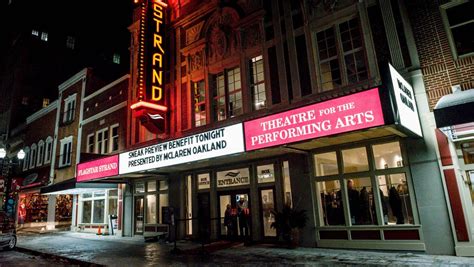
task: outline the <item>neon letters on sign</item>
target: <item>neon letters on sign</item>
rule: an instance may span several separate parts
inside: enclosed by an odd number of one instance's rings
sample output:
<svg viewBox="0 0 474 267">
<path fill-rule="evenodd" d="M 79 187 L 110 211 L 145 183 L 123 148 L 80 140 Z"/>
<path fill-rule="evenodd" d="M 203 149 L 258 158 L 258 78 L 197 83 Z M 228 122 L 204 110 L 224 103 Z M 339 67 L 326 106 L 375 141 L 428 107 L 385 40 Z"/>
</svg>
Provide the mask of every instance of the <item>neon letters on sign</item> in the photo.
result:
<svg viewBox="0 0 474 267">
<path fill-rule="evenodd" d="M 118 175 L 119 171 L 118 161 L 120 157 L 117 155 L 108 157 L 88 162 L 79 164 L 77 166 L 77 173 L 76 178 L 77 182 L 83 182 L 100 178 Z"/>
<path fill-rule="evenodd" d="M 379 95 L 378 88 L 374 88 L 366 91 L 288 111 L 250 121 L 244 123 L 246 146 L 247 151 L 278 145 L 284 144 L 341 133 L 377 126 L 384 125 L 384 120 Z"/>
</svg>

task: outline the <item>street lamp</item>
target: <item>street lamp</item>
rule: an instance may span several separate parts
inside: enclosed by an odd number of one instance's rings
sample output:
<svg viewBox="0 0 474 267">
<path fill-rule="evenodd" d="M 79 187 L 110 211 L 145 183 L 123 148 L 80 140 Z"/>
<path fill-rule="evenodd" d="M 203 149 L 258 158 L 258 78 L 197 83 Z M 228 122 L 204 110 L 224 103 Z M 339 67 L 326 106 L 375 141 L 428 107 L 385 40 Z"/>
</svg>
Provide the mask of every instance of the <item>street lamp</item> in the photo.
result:
<svg viewBox="0 0 474 267">
<path fill-rule="evenodd" d="M 4 191 L 5 195 L 5 199 L 6 199 L 4 207 L 5 212 L 10 215 L 13 216 L 14 200 L 10 198 L 11 180 L 9 176 L 11 167 L 13 165 L 20 164 L 18 163 L 20 162 L 16 163 L 12 159 L 7 156 L 7 152 L 4 148 L 0 148 L 0 159 L 2 163 L 1 173 L 5 178 L 6 182 Z M 17 153 L 16 158 L 20 160 L 20 161 L 24 159 L 26 154 L 23 150 L 24 149 L 19 149 L 21 150 Z"/>
</svg>

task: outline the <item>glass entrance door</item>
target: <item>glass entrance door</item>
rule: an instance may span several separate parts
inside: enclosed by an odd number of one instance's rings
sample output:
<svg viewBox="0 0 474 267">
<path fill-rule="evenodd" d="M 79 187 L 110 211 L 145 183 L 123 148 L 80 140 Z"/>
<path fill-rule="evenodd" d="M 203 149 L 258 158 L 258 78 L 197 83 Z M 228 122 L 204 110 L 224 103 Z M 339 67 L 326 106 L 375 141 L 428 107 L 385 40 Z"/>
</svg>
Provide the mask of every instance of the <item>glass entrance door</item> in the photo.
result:
<svg viewBox="0 0 474 267">
<path fill-rule="evenodd" d="M 136 197 L 135 198 L 135 234 L 143 234 L 144 230 L 144 197 L 142 196 L 138 196 Z"/>
<path fill-rule="evenodd" d="M 276 237 L 276 230 L 275 228 L 271 228 L 271 224 L 275 221 L 274 215 L 270 212 L 275 209 L 274 189 L 273 188 L 269 188 L 267 189 L 260 189 L 261 212 L 261 214 L 263 230 L 264 237 Z"/>
<path fill-rule="evenodd" d="M 222 238 L 233 239 L 242 238 L 246 238 L 250 237 L 250 226 L 251 222 L 250 209 L 250 202 L 249 195 L 248 191 L 242 191 L 238 192 L 224 192 L 219 195 L 220 224 L 220 234 Z"/>
</svg>

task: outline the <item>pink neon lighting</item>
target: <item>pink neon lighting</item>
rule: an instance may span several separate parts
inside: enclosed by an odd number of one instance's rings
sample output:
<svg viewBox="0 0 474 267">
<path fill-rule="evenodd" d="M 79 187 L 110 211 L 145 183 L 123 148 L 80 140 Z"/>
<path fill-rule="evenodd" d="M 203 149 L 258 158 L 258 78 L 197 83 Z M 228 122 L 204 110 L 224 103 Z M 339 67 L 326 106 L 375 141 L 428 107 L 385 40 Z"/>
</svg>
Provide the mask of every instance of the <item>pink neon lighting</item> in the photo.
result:
<svg viewBox="0 0 474 267">
<path fill-rule="evenodd" d="M 118 175 L 119 171 L 118 166 L 119 156 L 117 155 L 112 156 L 96 160 L 80 164 L 77 165 L 77 169 L 76 182 L 82 182 L 100 178 Z"/>
<path fill-rule="evenodd" d="M 250 121 L 244 123 L 245 138 L 246 144 L 246 151 L 305 140 L 377 126 L 384 125 L 383 114 L 377 87 L 366 91 L 315 104 L 269 116 Z"/>
<path fill-rule="evenodd" d="M 133 104 L 129 107 L 133 110 L 133 109 L 144 108 L 148 108 L 163 111 L 167 111 L 167 107 L 165 106 L 160 105 L 147 102 L 143 101 L 139 101 L 139 102 Z"/>
</svg>

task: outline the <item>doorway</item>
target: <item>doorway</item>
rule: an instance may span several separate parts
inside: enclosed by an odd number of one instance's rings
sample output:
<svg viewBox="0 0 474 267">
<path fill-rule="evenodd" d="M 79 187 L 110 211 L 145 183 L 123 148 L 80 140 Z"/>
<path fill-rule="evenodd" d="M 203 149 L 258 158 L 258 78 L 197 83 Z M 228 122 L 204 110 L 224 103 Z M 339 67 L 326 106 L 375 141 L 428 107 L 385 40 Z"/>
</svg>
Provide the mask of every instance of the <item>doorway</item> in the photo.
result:
<svg viewBox="0 0 474 267">
<path fill-rule="evenodd" d="M 142 196 L 138 196 L 136 197 L 135 198 L 135 234 L 143 234 L 144 230 L 144 197 Z"/>
<path fill-rule="evenodd" d="M 228 191 L 219 193 L 220 229 L 219 233 L 221 238 L 232 239 L 243 238 L 250 238 L 251 221 L 250 210 L 250 205 L 249 190 L 243 190 L 241 191 Z M 230 205 L 230 209 L 227 213 L 227 218 L 226 215 L 227 205 Z"/>
<path fill-rule="evenodd" d="M 273 187 L 263 188 L 259 190 L 261 213 L 260 211 L 261 225 L 263 230 L 263 234 L 264 238 L 272 238 L 276 237 L 276 229 L 271 227 L 271 224 L 276 220 L 272 212 L 275 208 L 276 205 L 275 200 L 275 191 Z"/>
</svg>

